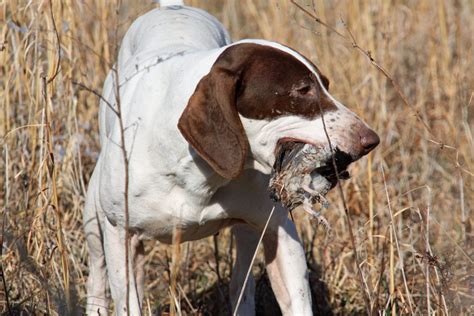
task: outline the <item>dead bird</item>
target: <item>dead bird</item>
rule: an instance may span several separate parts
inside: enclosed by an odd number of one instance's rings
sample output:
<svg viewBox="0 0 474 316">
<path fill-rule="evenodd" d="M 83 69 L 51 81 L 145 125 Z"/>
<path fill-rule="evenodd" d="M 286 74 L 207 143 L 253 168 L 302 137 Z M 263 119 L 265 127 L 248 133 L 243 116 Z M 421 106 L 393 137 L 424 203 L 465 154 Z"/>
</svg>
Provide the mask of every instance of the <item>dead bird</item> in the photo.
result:
<svg viewBox="0 0 474 316">
<path fill-rule="evenodd" d="M 317 147 L 314 145 L 300 142 L 286 141 L 279 144 L 277 148 L 276 159 L 269 185 L 270 193 L 270 197 L 275 201 L 279 201 L 291 211 L 298 206 L 302 204 L 308 213 L 312 213 L 308 210 L 315 202 L 327 203 L 324 197 L 337 183 L 337 179 L 349 179 L 349 174 L 346 168 L 352 161 L 350 156 L 336 149 L 333 154 L 327 147 Z M 335 160 L 339 177 L 337 177 L 333 162 L 333 156 Z"/>
</svg>

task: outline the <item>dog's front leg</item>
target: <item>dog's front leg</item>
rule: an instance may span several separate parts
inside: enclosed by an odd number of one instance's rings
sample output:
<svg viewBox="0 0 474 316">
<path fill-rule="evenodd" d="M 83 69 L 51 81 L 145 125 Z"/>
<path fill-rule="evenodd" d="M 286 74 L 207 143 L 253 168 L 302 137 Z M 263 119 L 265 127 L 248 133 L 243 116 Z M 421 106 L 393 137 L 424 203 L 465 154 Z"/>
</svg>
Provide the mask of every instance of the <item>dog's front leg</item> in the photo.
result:
<svg viewBox="0 0 474 316">
<path fill-rule="evenodd" d="M 127 315 L 126 300 L 126 292 L 125 245 L 125 233 L 124 229 L 117 226 L 113 226 L 107 219 L 104 219 L 104 244 L 105 256 L 108 272 L 110 288 L 115 305 L 115 311 L 116 315 Z M 129 271 L 129 306 L 130 310 L 129 315 L 141 315 L 141 305 L 143 293 L 143 264 L 144 260 L 143 245 L 136 234 L 130 237 L 129 259 L 130 258 L 128 267 Z"/>
<path fill-rule="evenodd" d="M 266 266 L 271 285 L 280 307 L 283 315 L 312 315 L 311 293 L 310 291 L 307 266 L 304 251 L 300 242 L 294 223 L 286 217 L 280 219 L 278 225 L 271 225 L 268 229 L 263 240 Z"/>
<path fill-rule="evenodd" d="M 236 244 L 237 255 L 232 272 L 232 276 L 230 284 L 230 296 L 233 312 L 235 310 L 238 299 L 243 290 L 242 297 L 238 310 L 236 314 L 248 316 L 255 315 L 255 282 L 253 273 L 250 273 L 247 282 L 245 290 L 242 289 L 248 270 L 252 268 L 250 265 L 252 261 L 253 254 L 258 244 L 259 236 L 256 229 L 247 224 L 237 224 L 232 227 L 232 232 L 235 238 Z"/>
</svg>

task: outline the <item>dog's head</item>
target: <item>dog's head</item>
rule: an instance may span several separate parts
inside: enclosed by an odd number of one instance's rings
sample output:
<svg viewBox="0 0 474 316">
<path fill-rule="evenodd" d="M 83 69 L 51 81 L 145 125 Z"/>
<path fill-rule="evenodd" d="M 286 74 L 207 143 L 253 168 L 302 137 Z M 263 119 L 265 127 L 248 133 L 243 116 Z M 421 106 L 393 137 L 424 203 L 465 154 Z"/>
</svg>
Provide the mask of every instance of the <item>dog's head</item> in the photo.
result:
<svg viewBox="0 0 474 316">
<path fill-rule="evenodd" d="M 332 97 L 329 93 L 329 81 L 315 66 L 300 54 L 284 46 L 275 43 L 263 41 L 249 41 L 238 43 L 227 48 L 222 52 L 207 75 L 201 79 L 178 123 L 181 133 L 202 158 L 220 175 L 229 179 L 238 177 L 246 165 L 270 174 L 278 147 L 287 141 L 303 142 L 327 148 L 328 144 L 325 128 L 334 149 L 344 153 L 354 161 L 365 155 L 378 145 L 379 137 L 360 118 Z"/>
</svg>

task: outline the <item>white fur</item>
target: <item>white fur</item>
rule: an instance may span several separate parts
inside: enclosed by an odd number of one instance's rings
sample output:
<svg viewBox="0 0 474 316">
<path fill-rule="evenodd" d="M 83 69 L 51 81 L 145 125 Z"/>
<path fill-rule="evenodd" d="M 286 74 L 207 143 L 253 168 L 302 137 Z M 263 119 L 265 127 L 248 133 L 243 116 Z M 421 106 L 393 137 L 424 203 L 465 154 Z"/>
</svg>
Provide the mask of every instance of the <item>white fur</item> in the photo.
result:
<svg viewBox="0 0 474 316">
<path fill-rule="evenodd" d="M 158 0 L 154 1 L 159 3 L 161 7 L 177 5 L 184 5 L 184 4 L 182 0 Z"/>
<path fill-rule="evenodd" d="M 229 181 L 216 174 L 190 147 L 177 128 L 177 122 L 200 79 L 207 74 L 218 56 L 230 45 L 249 42 L 273 47 L 287 52 L 302 62 L 320 78 L 310 64 L 295 51 L 276 43 L 260 40 L 248 40 L 230 44 L 229 35 L 218 21 L 204 11 L 188 7 L 171 7 L 161 10 L 156 9 L 137 19 L 124 37 L 117 64 L 120 88 L 120 101 L 125 129 L 125 145 L 129 158 L 129 226 L 133 236 L 132 241 L 130 273 L 130 315 L 140 315 L 143 290 L 143 255 L 141 251 L 141 239 L 153 238 L 170 244 L 175 227 L 182 231 L 181 241 L 191 241 L 215 234 L 222 228 L 239 224 L 235 231 L 238 255 L 231 285 L 231 303 L 235 303 L 258 238 L 272 207 L 276 208 L 264 242 L 268 270 L 271 283 L 283 314 L 288 315 L 311 315 L 311 297 L 304 254 L 293 223 L 287 219 L 287 210 L 269 200 L 267 190 L 270 171 L 274 161 L 275 144 L 281 137 L 290 137 L 324 145 L 326 141 L 321 119 L 309 120 L 296 116 L 287 116 L 272 120 L 253 120 L 241 117 L 250 145 L 251 153 L 243 175 L 236 180 Z M 105 82 L 99 116 L 100 125 L 101 153 L 90 181 L 84 213 L 84 224 L 90 255 L 90 274 L 88 282 L 87 313 L 107 315 L 106 279 L 108 279 L 117 314 L 125 314 L 124 203 L 124 184 L 125 174 L 120 143 L 121 132 L 117 117 L 109 107 L 117 108 L 113 71 Z M 326 114 L 327 124 L 335 129 L 329 132 L 335 146 L 351 148 L 350 139 L 353 135 L 343 130 L 350 124 L 363 124 L 354 114 L 335 100 L 324 90 L 338 107 L 341 118 L 334 123 L 329 120 L 335 113 Z M 238 313 L 245 315 L 254 314 L 254 283 L 250 281 Z M 162 1 L 163 7 L 165 3 L 181 1 Z"/>
</svg>

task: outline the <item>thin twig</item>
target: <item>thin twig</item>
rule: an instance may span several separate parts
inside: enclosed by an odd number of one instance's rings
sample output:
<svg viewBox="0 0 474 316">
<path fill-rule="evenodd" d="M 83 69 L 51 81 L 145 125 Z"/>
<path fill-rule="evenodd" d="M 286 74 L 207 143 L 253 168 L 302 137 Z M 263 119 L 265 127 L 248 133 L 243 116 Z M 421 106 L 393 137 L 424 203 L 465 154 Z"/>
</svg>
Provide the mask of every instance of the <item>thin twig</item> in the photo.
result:
<svg viewBox="0 0 474 316">
<path fill-rule="evenodd" d="M 65 241 L 62 229 L 62 218 L 59 209 L 59 204 L 56 180 L 57 176 L 57 170 L 54 158 L 53 143 L 53 137 L 51 131 L 51 126 L 49 120 L 48 106 L 49 100 L 48 89 L 48 85 L 54 81 L 59 73 L 61 61 L 61 42 L 54 15 L 52 0 L 49 0 L 49 8 L 54 34 L 56 37 L 56 46 L 57 50 L 56 54 L 55 67 L 52 74 L 49 78 L 43 77 L 43 87 L 44 107 L 45 123 L 46 131 L 44 140 L 47 144 L 48 154 L 51 165 L 50 173 L 52 194 L 51 193 L 52 205 L 57 217 L 57 235 L 58 245 L 61 255 L 62 273 L 64 284 L 64 289 L 67 308 L 69 312 L 72 312 L 70 293 L 69 270 L 65 247 Z"/>
<path fill-rule="evenodd" d="M 2 279 L 2 283 L 5 295 L 5 301 L 8 313 L 8 315 L 13 315 L 10 304 L 9 297 L 9 288 L 8 288 L 4 272 L 3 265 L 3 260 L 0 260 L 0 276 Z M 2 220 L 2 233 L 0 239 L 0 258 L 3 258 L 3 249 L 5 232 L 6 218 L 6 207 L 5 205 Z"/>
<path fill-rule="evenodd" d="M 424 210 L 424 216 L 420 210 L 418 210 L 418 214 L 421 220 L 425 226 L 421 226 L 422 233 L 421 236 L 423 237 L 425 244 L 425 249 L 423 255 L 421 256 L 422 260 L 425 264 L 425 285 L 426 291 L 427 313 L 430 314 L 431 308 L 431 295 L 430 270 L 430 266 L 434 266 L 434 270 L 439 286 L 439 293 L 441 302 L 437 305 L 443 305 L 444 311 L 446 315 L 450 315 L 449 314 L 445 297 L 442 291 L 443 280 L 439 276 L 438 270 L 442 271 L 442 269 L 437 261 L 437 257 L 433 253 L 431 249 L 429 235 L 429 229 L 431 216 L 430 213 L 432 197 L 432 192 L 431 188 L 427 185 L 420 187 L 410 191 L 418 190 L 422 188 L 427 190 L 428 194 L 428 199 L 426 208 Z M 462 249 L 462 253 L 466 254 L 465 253 Z M 456 246 L 457 244 L 454 242 Z"/>
<path fill-rule="evenodd" d="M 65 248 L 65 241 L 62 228 L 62 217 L 59 208 L 59 203 L 56 180 L 57 178 L 57 171 L 53 147 L 53 137 L 51 129 L 51 125 L 48 108 L 49 104 L 49 97 L 46 77 L 43 77 L 44 118 L 45 132 L 43 141 L 46 145 L 46 152 L 49 163 L 47 167 L 49 173 L 51 184 L 51 200 L 49 204 L 53 209 L 57 219 L 57 228 L 56 230 L 58 246 L 61 255 L 62 275 L 64 283 L 64 289 L 67 309 L 71 312 L 70 295 L 70 289 L 69 274 L 68 261 Z"/>
<path fill-rule="evenodd" d="M 428 124 L 422 117 L 420 113 L 409 101 L 407 96 L 405 95 L 397 81 L 393 79 L 393 76 L 379 63 L 374 59 L 372 52 L 361 47 L 356 40 L 354 35 L 344 20 L 341 17 L 341 21 L 350 37 L 348 37 L 335 29 L 326 22 L 322 20 L 317 16 L 303 7 L 294 0 L 290 0 L 292 4 L 293 4 L 316 22 L 329 30 L 338 36 L 355 49 L 367 57 L 369 61 L 377 70 L 383 74 L 385 78 L 389 81 L 393 88 L 404 104 L 406 106 L 412 110 L 415 116 L 421 123 L 426 131 L 431 137 L 435 138 L 431 128 Z M 441 141 L 437 140 L 427 139 L 427 140 L 440 146 L 441 149 L 446 148 L 452 149 L 456 151 L 456 167 L 460 169 L 471 176 L 474 176 L 474 173 L 462 167 L 459 162 L 459 150 L 457 147 L 448 145 Z"/>
<path fill-rule="evenodd" d="M 426 210 L 426 214 L 425 218 L 426 222 L 425 231 L 425 254 L 431 258 L 435 258 L 432 251 L 430 243 L 429 235 L 430 221 L 431 216 L 430 214 L 431 210 L 432 198 L 432 192 L 430 187 L 426 186 L 428 193 L 428 200 Z M 448 311 L 446 302 L 445 297 L 442 291 L 441 280 L 437 269 L 441 270 L 436 260 L 436 264 L 433 265 L 436 278 L 439 285 L 440 298 L 442 302 L 445 313 L 448 315 Z M 431 304 L 430 297 L 430 280 L 429 276 L 430 270 L 430 266 L 431 264 L 429 260 L 426 260 L 426 281 L 428 306 L 427 307 L 428 311 L 431 309 L 430 304 Z"/>
<path fill-rule="evenodd" d="M 44 124 L 28 124 L 26 125 L 20 126 L 12 129 L 7 132 L 3 137 L 3 142 L 5 143 L 8 136 L 20 130 L 25 128 L 36 127 L 44 127 Z"/>
<path fill-rule="evenodd" d="M 130 275 L 129 267 L 130 263 L 130 243 L 129 220 L 129 158 L 127 152 L 125 137 L 125 130 L 124 126 L 120 96 L 119 68 L 119 64 L 117 63 L 112 69 L 115 91 L 116 109 L 115 113 L 119 122 L 120 134 L 120 141 L 123 163 L 124 161 L 124 195 L 125 239 L 125 265 L 126 287 L 126 310 L 127 316 L 130 315 Z M 116 22 L 114 30 L 115 52 L 115 56 L 118 56 L 118 52 L 119 48 L 118 43 L 119 16 L 121 1 L 117 0 L 115 4 Z M 110 109 L 110 104 L 108 104 L 108 105 Z"/>
<path fill-rule="evenodd" d="M 470 263 L 474 265 L 474 261 L 466 252 L 450 235 L 446 230 L 442 224 L 433 216 L 430 218 L 438 225 L 441 230 L 445 235 L 456 247 L 461 253 Z"/>
<path fill-rule="evenodd" d="M 177 294 L 176 290 L 177 286 L 178 271 L 179 265 L 179 259 L 181 255 L 181 251 L 182 235 L 181 229 L 175 226 L 173 230 L 172 244 L 173 248 L 170 271 L 170 288 L 169 290 L 171 299 L 170 300 L 170 315 L 173 316 L 178 312 L 178 315 L 181 315 L 181 310 L 179 301 L 177 299 Z"/>
<path fill-rule="evenodd" d="M 432 255 L 430 246 L 429 231 L 429 222 L 431 202 L 431 189 L 428 185 L 427 187 L 428 193 L 428 201 L 426 209 L 425 220 L 425 250 L 426 254 Z M 430 266 L 428 261 L 427 259 L 425 263 L 426 273 L 426 289 L 427 311 L 427 315 L 431 315 L 431 310 L 430 287 Z"/>
<path fill-rule="evenodd" d="M 109 109 L 117 116 L 119 116 L 119 114 L 118 112 L 110 102 L 106 99 L 97 91 L 91 88 L 80 82 L 79 82 L 72 80 L 71 82 L 72 84 L 77 86 L 84 90 L 93 94 L 106 104 Z"/>
<path fill-rule="evenodd" d="M 233 312 L 233 316 L 236 316 L 240 304 L 250 275 L 252 268 L 253 265 L 257 255 L 258 249 L 262 241 L 266 231 L 271 218 L 275 209 L 274 205 L 269 215 L 265 225 L 263 229 L 258 242 L 255 249 L 252 259 L 250 263 L 239 295 L 238 300 L 235 307 Z"/>
<path fill-rule="evenodd" d="M 385 258 L 386 258 L 385 254 L 387 249 L 388 239 L 388 235 L 390 227 L 387 227 L 386 231 L 383 245 L 382 250 L 382 256 L 381 260 L 379 278 L 378 277 L 375 299 L 375 304 L 373 308 L 372 307 L 371 315 L 376 315 L 378 314 L 379 304 L 380 290 L 382 282 L 382 280 L 385 270 Z"/>
<path fill-rule="evenodd" d="M 322 25 L 334 33 L 340 36 L 341 38 L 346 39 L 346 37 L 341 33 L 321 19 L 306 9 L 295 1 L 293 0 L 291 0 L 292 5 L 293 4 L 306 14 L 312 18 L 313 18 L 315 22 Z"/>
<path fill-rule="evenodd" d="M 403 257 L 401 252 L 397 234 L 394 225 L 394 218 L 392 209 L 390 201 L 390 197 L 388 191 L 383 164 L 381 164 L 381 171 L 385 190 L 387 202 L 388 205 L 391 222 L 391 227 L 394 236 L 398 254 L 400 262 L 400 267 L 402 274 L 405 290 L 406 292 L 409 305 L 411 314 L 414 315 L 413 304 L 412 306 L 411 298 L 411 294 L 409 290 L 406 278 L 404 267 Z"/>
<path fill-rule="evenodd" d="M 345 196 L 343 191 L 335 158 L 334 154 L 332 156 L 332 164 L 335 171 L 337 182 L 338 191 L 343 204 L 344 211 L 346 216 L 346 220 L 348 225 L 348 231 L 350 236 L 351 242 L 353 249 L 353 254 L 356 262 L 360 285 L 363 290 L 363 296 L 366 307 L 367 314 L 370 315 L 371 306 L 371 302 L 369 289 L 364 277 L 361 267 L 361 262 L 357 250 L 357 246 L 354 235 L 352 227 L 352 223 L 346 201 Z M 324 117 L 324 112 L 320 103 L 318 103 L 319 108 L 323 125 L 323 129 L 327 139 L 330 152 L 334 153 L 334 148 L 330 139 L 327 129 Z"/>
<path fill-rule="evenodd" d="M 47 81 L 47 85 L 48 85 L 54 81 L 58 74 L 61 61 L 61 43 L 59 33 L 56 25 L 55 18 L 53 13 L 52 0 L 49 1 L 49 6 L 51 18 L 53 26 L 55 37 L 56 35 L 57 47 L 57 55 L 56 66 L 54 71 L 52 75 Z"/>
</svg>

